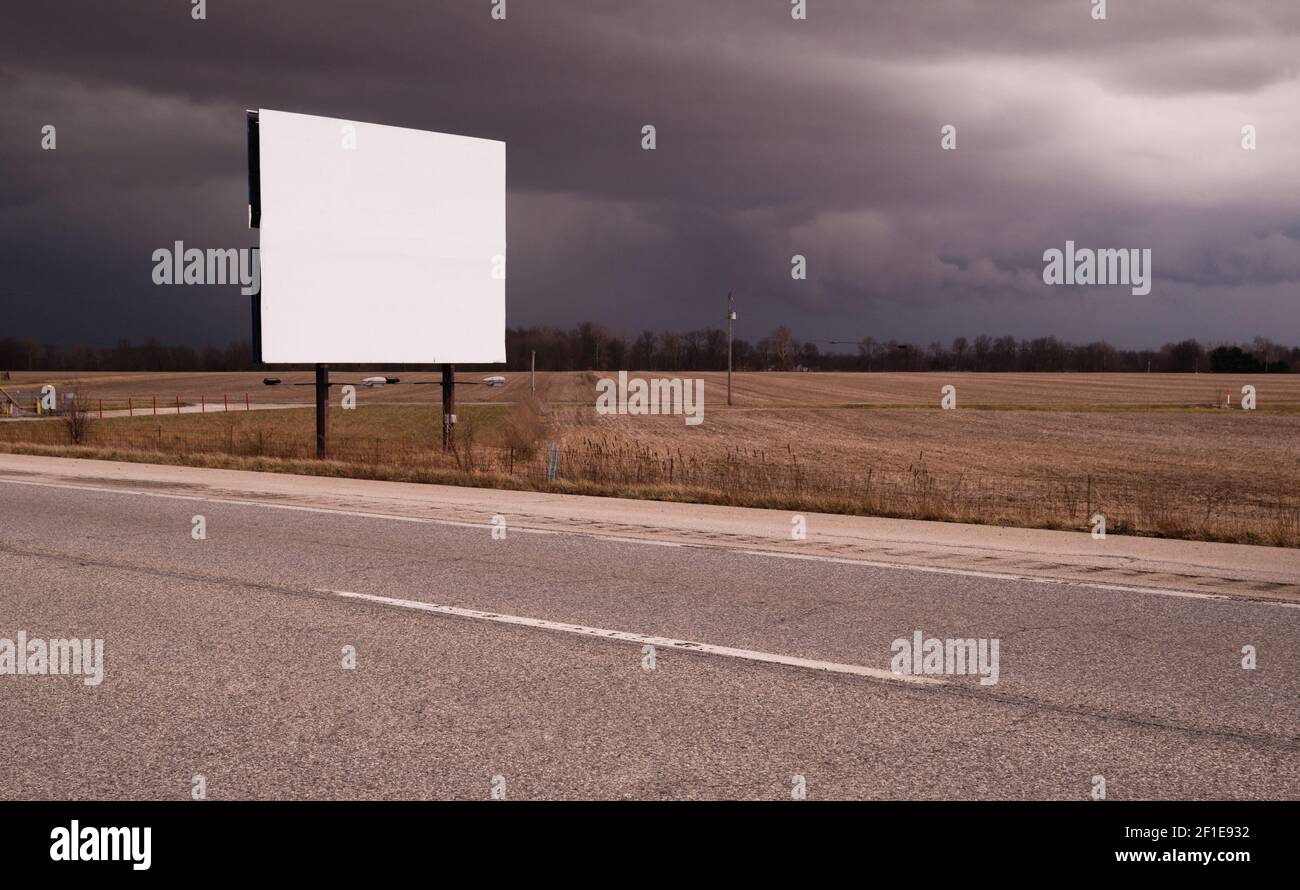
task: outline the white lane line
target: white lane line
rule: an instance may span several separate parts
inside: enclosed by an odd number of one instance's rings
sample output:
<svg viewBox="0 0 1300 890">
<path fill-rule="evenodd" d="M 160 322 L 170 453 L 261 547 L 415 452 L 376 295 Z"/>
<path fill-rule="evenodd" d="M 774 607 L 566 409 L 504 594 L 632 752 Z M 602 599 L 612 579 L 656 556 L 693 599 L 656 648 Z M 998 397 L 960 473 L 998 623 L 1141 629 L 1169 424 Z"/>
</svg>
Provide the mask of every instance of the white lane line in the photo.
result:
<svg viewBox="0 0 1300 890">
<path fill-rule="evenodd" d="M 756 662 L 783 665 L 819 671 L 924 685 L 946 685 L 945 681 L 922 675 L 900 675 L 886 670 L 689 641 L 504 614 L 341 590 L 317 589 L 315 592 L 331 594 L 339 597 L 475 620 L 519 626 L 663 648 L 746 660 Z"/>
<path fill-rule="evenodd" d="M 594 535 L 577 529 L 552 530 L 514 526 L 510 531 L 540 535 L 571 534 L 627 543 L 727 550 L 734 553 L 794 560 L 805 560 L 917 572 L 1056 585 L 1066 585 L 1113 591 L 1192 599 L 1229 601 L 1286 608 L 1300 609 L 1300 603 L 1244 598 L 1219 594 L 1109 584 L 1081 580 L 991 572 L 806 554 L 724 547 L 705 544 L 649 541 L 641 539 Z M 262 501 L 175 494 L 131 489 L 7 479 L 0 478 L 0 483 L 192 501 L 198 501 L 292 511 L 480 529 L 491 526 L 487 523 L 476 523 L 444 519 L 406 516 L 396 514 L 270 503 Z"/>
</svg>

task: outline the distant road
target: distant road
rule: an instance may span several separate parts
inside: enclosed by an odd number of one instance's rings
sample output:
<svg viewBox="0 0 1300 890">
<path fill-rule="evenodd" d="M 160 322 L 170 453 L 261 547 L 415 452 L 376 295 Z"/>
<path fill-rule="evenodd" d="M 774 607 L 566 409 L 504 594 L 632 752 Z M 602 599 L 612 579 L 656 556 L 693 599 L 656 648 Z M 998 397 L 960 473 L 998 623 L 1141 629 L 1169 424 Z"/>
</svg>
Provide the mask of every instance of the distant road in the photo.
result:
<svg viewBox="0 0 1300 890">
<path fill-rule="evenodd" d="M 299 404 L 250 403 L 247 408 L 241 399 L 238 403 L 231 403 L 229 408 L 224 407 L 222 402 L 206 404 L 185 404 L 178 407 L 174 405 L 160 405 L 155 412 L 153 405 L 147 403 L 130 408 L 105 410 L 101 413 L 93 405 L 87 407 L 87 413 L 95 418 L 130 417 L 143 417 L 147 416 L 168 417 L 180 414 L 221 414 L 231 412 L 243 412 L 247 410 L 275 410 L 296 408 L 301 409 L 306 406 Z M 36 415 L 30 412 L 20 416 L 0 416 L 0 421 L 58 421 L 62 416 L 55 414 Z"/>
<path fill-rule="evenodd" d="M 0 796 L 8 798 L 187 798 L 198 774 L 212 799 L 328 797 L 488 798 L 497 775 L 511 798 L 786 798 L 800 775 L 810 798 L 1085 798 L 1103 775 L 1108 799 L 1300 797 L 1300 612 L 1288 582 L 1300 581 L 1294 550 L 1110 539 L 1114 553 L 1089 557 L 1087 536 L 808 515 L 809 541 L 789 542 L 790 514 L 664 504 L 0 455 L 0 636 L 104 638 L 106 679 L 95 688 L 68 677 L 0 676 L 0 746 L 19 755 L 0 763 Z M 972 676 L 896 677 L 890 670 L 892 640 L 922 636 L 1000 640 L 999 682 L 983 686 Z M 1258 668 L 1242 669 L 1242 646 L 1254 646 Z M 355 647 L 356 670 L 342 669 L 343 647 Z M 193 517 L 203 516 L 207 540 L 192 539 Z M 505 540 L 493 539 L 493 515 L 505 517 Z"/>
</svg>

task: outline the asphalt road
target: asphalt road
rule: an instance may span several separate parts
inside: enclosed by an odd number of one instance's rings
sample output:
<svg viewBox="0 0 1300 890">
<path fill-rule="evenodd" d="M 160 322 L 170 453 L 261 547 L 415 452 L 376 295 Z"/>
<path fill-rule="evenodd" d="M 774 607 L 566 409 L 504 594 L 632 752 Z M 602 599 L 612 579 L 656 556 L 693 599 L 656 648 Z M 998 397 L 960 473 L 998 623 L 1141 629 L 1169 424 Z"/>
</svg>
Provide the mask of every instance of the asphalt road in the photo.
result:
<svg viewBox="0 0 1300 890">
<path fill-rule="evenodd" d="M 490 798 L 497 775 L 509 798 L 788 798 L 799 775 L 810 798 L 1087 798 L 1103 775 L 1108 799 L 1300 798 L 1300 609 L 1282 603 L 1204 598 L 691 547 L 512 529 L 496 541 L 489 525 L 459 525 L 8 482 L 0 485 L 0 638 L 102 638 L 105 646 L 104 682 L 90 687 L 76 677 L 0 676 L 0 798 L 188 798 L 199 774 L 210 798 Z M 998 683 L 983 686 L 972 676 L 941 676 L 925 686 L 890 676 L 891 642 L 922 635 L 1000 640 Z M 712 653 L 656 646 L 654 670 L 646 670 L 640 639 L 601 638 L 599 630 L 669 638 L 747 651 Z M 752 654 L 805 658 L 819 664 L 764 663 Z M 518 617 L 564 623 L 569 629 L 509 623 Z M 1258 651 L 1257 669 L 1242 669 L 1242 646 Z M 206 518 L 206 541 L 191 537 L 195 514 Z M 418 608 L 423 603 L 468 610 L 470 617 Z M 355 647 L 356 669 L 343 669 L 343 648 Z M 870 669 L 868 677 L 819 662 Z"/>
</svg>

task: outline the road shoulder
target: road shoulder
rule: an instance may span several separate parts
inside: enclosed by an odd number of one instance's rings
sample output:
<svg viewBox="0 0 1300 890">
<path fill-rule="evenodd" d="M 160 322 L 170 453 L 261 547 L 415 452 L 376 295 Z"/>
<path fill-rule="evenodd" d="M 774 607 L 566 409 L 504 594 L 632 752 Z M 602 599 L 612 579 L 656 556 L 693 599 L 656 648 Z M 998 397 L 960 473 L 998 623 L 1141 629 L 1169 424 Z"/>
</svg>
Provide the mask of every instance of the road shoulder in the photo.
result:
<svg viewBox="0 0 1300 890">
<path fill-rule="evenodd" d="M 1109 535 L 1102 541 L 1080 533 L 810 513 L 803 514 L 807 539 L 793 540 L 794 513 L 788 511 L 393 482 L 8 454 L 0 454 L 0 482 L 69 486 L 248 502 L 283 508 L 361 513 L 411 520 L 486 525 L 502 515 L 512 530 L 590 535 L 670 545 L 714 547 L 764 553 L 786 558 L 847 560 L 946 572 L 1073 582 L 1108 588 L 1128 588 L 1300 603 L 1300 551 L 1293 549 Z"/>
</svg>

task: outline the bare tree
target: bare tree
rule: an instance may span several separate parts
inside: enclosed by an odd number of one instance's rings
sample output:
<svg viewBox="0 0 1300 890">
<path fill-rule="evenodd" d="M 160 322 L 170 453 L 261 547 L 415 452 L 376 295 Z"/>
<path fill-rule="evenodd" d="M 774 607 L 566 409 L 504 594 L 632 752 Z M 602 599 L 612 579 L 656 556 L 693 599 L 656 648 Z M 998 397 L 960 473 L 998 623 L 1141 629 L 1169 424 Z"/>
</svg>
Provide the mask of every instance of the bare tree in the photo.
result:
<svg viewBox="0 0 1300 890">
<path fill-rule="evenodd" d="M 72 444 L 79 445 L 86 443 L 91 422 L 89 414 L 82 407 L 81 398 L 65 400 L 65 408 L 61 420 Z"/>
</svg>

